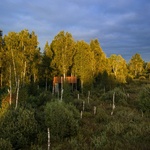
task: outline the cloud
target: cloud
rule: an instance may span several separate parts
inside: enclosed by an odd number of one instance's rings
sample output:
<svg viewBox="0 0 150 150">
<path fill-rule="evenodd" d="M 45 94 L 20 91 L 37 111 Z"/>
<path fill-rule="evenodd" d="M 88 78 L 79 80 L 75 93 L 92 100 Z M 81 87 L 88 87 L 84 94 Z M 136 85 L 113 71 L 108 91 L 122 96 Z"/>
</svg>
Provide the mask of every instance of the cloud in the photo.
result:
<svg viewBox="0 0 150 150">
<path fill-rule="evenodd" d="M 149 54 L 150 44 L 149 40 L 150 38 L 150 20 L 149 22 L 150 14 L 150 0 L 112 0 L 114 1 L 106 0 L 64 0 L 66 1 L 58 0 L 53 1 L 45 0 L 25 0 L 6 0 L 1 3 L 0 16 L 0 22 L 1 28 L 4 32 L 6 34 L 11 31 L 15 31 L 17 32 L 23 29 L 27 29 L 30 31 L 34 30 L 38 37 L 40 44 L 39 46 L 43 49 L 46 42 L 47 41 L 51 42 L 56 35 L 62 30 L 70 32 L 76 40 L 84 40 L 88 42 L 92 39 L 97 38 L 99 41 L 104 51 L 108 56 L 114 53 L 121 54 L 124 58 L 128 60 L 134 54 L 139 51 L 146 61 L 150 61 L 150 52 Z"/>
</svg>

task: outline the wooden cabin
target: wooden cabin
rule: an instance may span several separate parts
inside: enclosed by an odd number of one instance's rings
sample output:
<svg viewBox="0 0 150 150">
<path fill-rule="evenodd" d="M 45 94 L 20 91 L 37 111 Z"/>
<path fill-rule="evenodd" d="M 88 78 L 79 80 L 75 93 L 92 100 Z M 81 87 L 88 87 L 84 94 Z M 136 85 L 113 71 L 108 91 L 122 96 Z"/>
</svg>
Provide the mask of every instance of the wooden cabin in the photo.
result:
<svg viewBox="0 0 150 150">
<path fill-rule="evenodd" d="M 66 78 L 62 77 L 54 77 L 53 80 L 53 89 L 54 93 L 58 93 L 61 89 L 63 89 L 64 82 L 66 82 L 72 85 L 72 87 L 77 84 L 77 78 L 74 76 L 67 76 Z"/>
</svg>

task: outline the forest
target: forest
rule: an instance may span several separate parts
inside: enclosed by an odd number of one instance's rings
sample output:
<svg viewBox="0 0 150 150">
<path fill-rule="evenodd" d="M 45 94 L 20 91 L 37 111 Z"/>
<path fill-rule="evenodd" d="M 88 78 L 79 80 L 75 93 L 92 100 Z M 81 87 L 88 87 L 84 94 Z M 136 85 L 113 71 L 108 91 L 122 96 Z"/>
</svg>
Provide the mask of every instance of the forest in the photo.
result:
<svg viewBox="0 0 150 150">
<path fill-rule="evenodd" d="M 99 39 L 93 39 L 88 43 L 83 40 L 75 41 L 71 33 L 63 31 L 60 31 L 51 42 L 45 42 L 44 50 L 40 50 L 38 38 L 34 31 L 30 32 L 26 29 L 19 32 L 10 32 L 6 35 L 2 36 L 2 32 L 0 29 L 0 150 L 65 150 L 111 150 L 129 149 L 148 150 L 150 146 L 150 62 L 145 62 L 139 53 L 134 54 L 128 62 L 120 55 L 114 54 L 107 57 L 100 44 Z M 54 76 L 57 80 L 54 82 Z"/>
</svg>

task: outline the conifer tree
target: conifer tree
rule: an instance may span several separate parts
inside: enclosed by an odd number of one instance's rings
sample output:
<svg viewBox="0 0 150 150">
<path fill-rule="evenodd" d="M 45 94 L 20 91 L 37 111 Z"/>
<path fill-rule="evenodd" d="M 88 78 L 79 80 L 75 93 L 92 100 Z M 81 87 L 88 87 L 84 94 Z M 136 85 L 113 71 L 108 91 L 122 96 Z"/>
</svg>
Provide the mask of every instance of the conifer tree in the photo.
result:
<svg viewBox="0 0 150 150">
<path fill-rule="evenodd" d="M 53 72 L 52 73 L 51 63 L 53 55 L 53 53 L 50 46 L 48 42 L 46 42 L 44 49 L 43 55 L 42 56 L 42 60 L 40 70 L 40 80 L 45 83 L 45 88 L 47 91 L 48 81 L 51 80 L 52 80 L 52 76 Z"/>
</svg>

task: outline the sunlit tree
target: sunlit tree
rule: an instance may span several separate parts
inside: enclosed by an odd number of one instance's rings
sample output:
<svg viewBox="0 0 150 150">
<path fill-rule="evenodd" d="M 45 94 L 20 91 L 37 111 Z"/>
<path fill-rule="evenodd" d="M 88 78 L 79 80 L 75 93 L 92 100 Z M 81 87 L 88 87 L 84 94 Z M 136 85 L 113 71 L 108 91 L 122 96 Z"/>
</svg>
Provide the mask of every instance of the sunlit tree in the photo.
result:
<svg viewBox="0 0 150 150">
<path fill-rule="evenodd" d="M 150 79 L 150 62 L 146 62 L 148 63 L 145 63 L 145 71 L 149 79 Z"/>
<path fill-rule="evenodd" d="M 52 61 L 52 65 L 55 70 L 57 70 L 57 74 L 62 75 L 64 76 L 64 80 L 69 70 L 72 65 L 73 61 L 73 57 L 75 52 L 74 50 L 75 42 L 71 34 L 67 32 L 62 31 L 58 33 L 55 37 L 51 44 L 52 51 L 54 52 L 54 56 Z"/>
<path fill-rule="evenodd" d="M 20 32 L 9 32 L 8 35 L 5 35 L 4 40 L 5 40 L 6 50 L 7 56 L 10 61 L 9 62 L 12 67 L 12 76 L 14 79 L 16 86 L 17 86 L 18 79 L 20 80 L 21 84 L 24 84 L 25 82 L 29 82 L 31 81 L 31 77 L 32 75 L 34 79 L 33 80 L 35 81 L 37 77 L 38 71 L 37 73 L 37 69 L 40 57 L 40 52 L 38 48 L 37 49 L 38 44 L 37 37 L 34 32 L 30 33 L 29 32 L 28 30 L 23 30 Z"/>
<path fill-rule="evenodd" d="M 91 40 L 90 45 L 91 51 L 94 52 L 95 66 L 95 70 L 96 76 L 98 73 L 102 73 L 105 69 L 106 71 L 106 56 L 102 49 L 98 40 L 99 39 L 94 39 L 96 40 Z"/>
<path fill-rule="evenodd" d="M 129 70 L 130 74 L 134 77 L 136 77 L 142 73 L 143 69 L 144 62 L 140 54 L 136 53 L 136 54 L 132 56 L 131 60 L 129 62 Z"/>
<path fill-rule="evenodd" d="M 0 87 L 2 87 L 5 79 L 4 77 L 6 72 L 5 71 L 6 67 L 6 63 L 7 59 L 6 61 L 5 57 L 4 42 L 4 40 L 2 36 L 2 32 L 0 29 L 0 35 L 1 33 L 0 38 Z"/>
<path fill-rule="evenodd" d="M 75 75 L 79 77 L 81 81 L 81 88 L 83 92 L 83 85 L 84 83 L 88 83 L 92 82 L 94 74 L 93 74 L 95 70 L 95 65 L 94 52 L 91 51 L 89 44 L 84 41 L 78 41 L 76 45 L 76 53 L 74 59 L 73 71 Z"/>
<path fill-rule="evenodd" d="M 126 81 L 126 77 L 128 72 L 126 62 L 124 58 L 120 55 L 113 54 L 109 57 L 108 61 L 109 61 L 110 72 L 112 72 L 112 73 L 119 82 L 125 83 Z"/>
<path fill-rule="evenodd" d="M 13 87 L 16 94 L 16 107 L 14 108 L 17 108 L 18 102 L 19 92 L 20 84 L 21 86 L 27 83 L 31 83 L 32 77 L 34 82 L 37 80 L 38 72 L 38 65 L 40 62 L 40 53 L 38 48 L 37 47 L 38 42 L 37 41 L 37 37 L 34 32 L 30 33 L 29 32 L 28 30 L 23 30 L 20 32 L 9 32 L 8 35 L 5 35 L 4 38 L 5 45 L 4 50 L 5 51 L 4 60 L 6 61 L 5 68 L 5 77 L 7 80 L 7 81 L 6 85 L 9 86 L 9 90 L 10 96 L 11 94 Z M 11 101 L 10 99 L 10 103 L 11 105 Z M 11 96 L 10 97 L 11 100 Z"/>
</svg>

